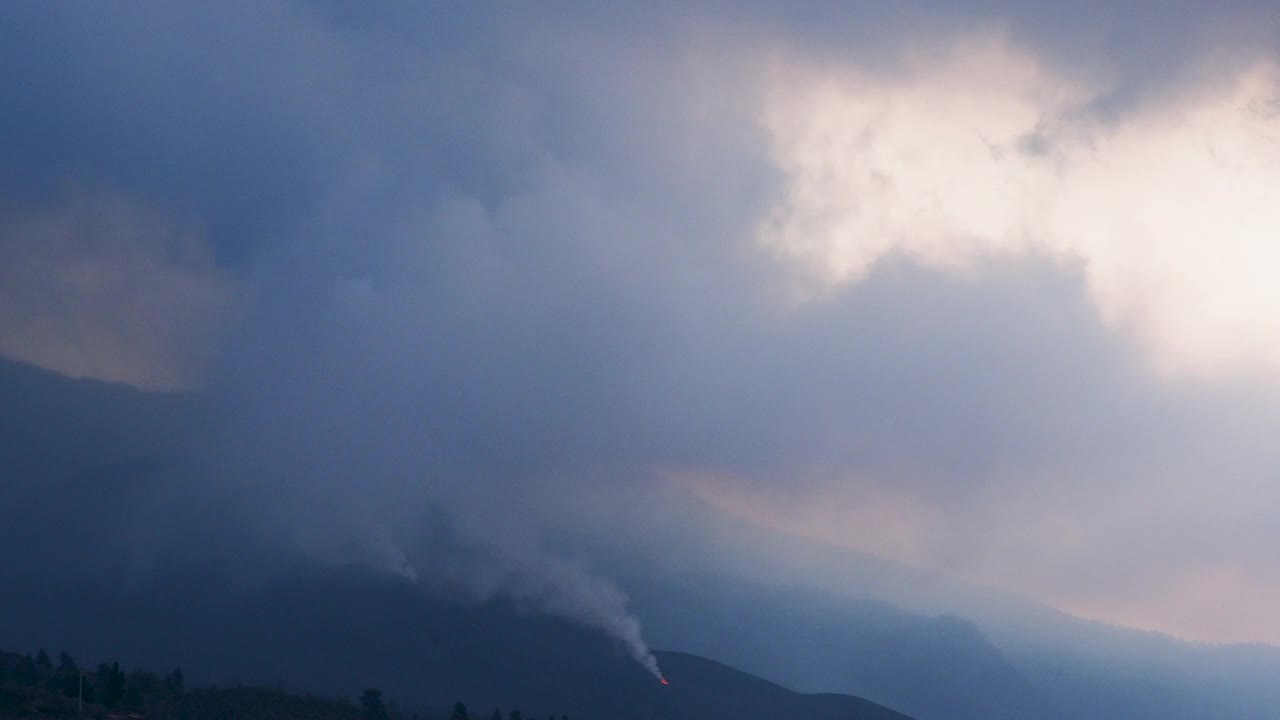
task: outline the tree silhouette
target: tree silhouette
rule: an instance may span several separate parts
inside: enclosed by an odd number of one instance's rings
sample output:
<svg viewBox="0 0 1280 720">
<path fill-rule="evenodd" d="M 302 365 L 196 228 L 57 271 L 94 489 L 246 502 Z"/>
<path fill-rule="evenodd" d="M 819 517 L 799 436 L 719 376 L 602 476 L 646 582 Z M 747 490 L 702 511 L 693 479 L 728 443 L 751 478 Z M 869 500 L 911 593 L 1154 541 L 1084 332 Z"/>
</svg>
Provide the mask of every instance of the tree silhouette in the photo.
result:
<svg viewBox="0 0 1280 720">
<path fill-rule="evenodd" d="M 141 708 L 143 701 L 142 693 L 138 686 L 127 682 L 124 694 L 124 706 L 131 708 Z"/>
<path fill-rule="evenodd" d="M 60 653 L 57 667 L 54 672 L 54 679 L 51 683 L 51 689 L 55 692 L 59 692 L 67 697 L 75 697 L 79 694 L 80 670 L 72 657 L 64 651 Z"/>
<path fill-rule="evenodd" d="M 179 693 L 183 692 L 185 680 L 183 673 L 180 667 L 175 667 L 173 671 L 168 674 L 164 679 L 164 687 L 171 692 Z"/>
<path fill-rule="evenodd" d="M 124 699 L 126 687 L 126 678 L 118 663 L 113 661 L 110 666 L 103 664 L 99 666 L 97 681 L 101 684 L 103 692 L 103 704 L 110 708 L 118 708 Z"/>
<path fill-rule="evenodd" d="M 374 688 L 369 688 L 364 690 L 360 699 L 360 703 L 367 718 L 371 720 L 387 720 L 388 716 L 388 711 L 383 701 L 381 691 Z"/>
<path fill-rule="evenodd" d="M 135 690 L 139 693 L 149 695 L 155 693 L 162 685 L 161 680 L 154 674 L 150 672 L 140 670 L 136 670 L 127 675 L 127 688 L 126 695 Z"/>
<path fill-rule="evenodd" d="M 501 709 L 495 708 L 491 717 L 491 720 L 502 720 Z"/>
<path fill-rule="evenodd" d="M 508 720 L 522 720 L 522 713 L 518 710 L 513 710 L 509 713 Z"/>
<path fill-rule="evenodd" d="M 17 661 L 12 671 L 13 680 L 20 685 L 27 686 L 35 686 L 39 678 L 39 674 L 35 663 L 30 655 L 23 655 Z"/>
<path fill-rule="evenodd" d="M 40 682 L 46 682 L 52 678 L 54 668 L 51 660 L 45 649 L 41 648 L 35 657 L 34 663 L 37 671 L 37 677 Z"/>
<path fill-rule="evenodd" d="M 469 720 L 469 715 L 465 704 L 459 701 L 455 704 L 449 720 Z"/>
</svg>

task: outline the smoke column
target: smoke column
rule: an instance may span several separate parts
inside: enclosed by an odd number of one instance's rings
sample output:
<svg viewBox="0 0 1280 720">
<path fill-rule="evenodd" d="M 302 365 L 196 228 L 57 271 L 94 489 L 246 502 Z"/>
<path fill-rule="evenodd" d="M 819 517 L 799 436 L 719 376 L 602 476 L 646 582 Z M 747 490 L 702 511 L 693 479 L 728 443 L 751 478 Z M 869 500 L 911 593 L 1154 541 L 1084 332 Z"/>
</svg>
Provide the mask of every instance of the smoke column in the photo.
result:
<svg viewBox="0 0 1280 720">
<path fill-rule="evenodd" d="M 527 604 L 538 611 L 600 631 L 620 643 L 628 655 L 661 681 L 663 677 L 656 658 L 643 638 L 641 623 L 627 608 L 627 595 L 607 580 L 593 574 L 580 564 L 539 548 L 538 543 L 528 536 L 506 536 L 499 540 L 492 532 L 485 538 L 469 536 L 464 532 L 454 540 L 461 540 L 466 547 L 453 547 L 442 555 L 437 547 L 429 561 L 405 573 L 402 554 L 384 567 L 405 576 L 467 589 L 478 602 L 495 597 L 505 597 Z M 489 528 L 498 527 L 490 523 L 484 523 Z"/>
<path fill-rule="evenodd" d="M 664 679 L 657 661 L 644 639 L 640 621 L 626 609 L 627 596 L 606 580 L 593 576 L 574 564 L 557 558 L 549 558 L 544 571 L 544 582 L 550 583 L 542 597 L 537 598 L 548 613 L 597 628 L 621 642 L 629 655 L 659 680 Z"/>
</svg>

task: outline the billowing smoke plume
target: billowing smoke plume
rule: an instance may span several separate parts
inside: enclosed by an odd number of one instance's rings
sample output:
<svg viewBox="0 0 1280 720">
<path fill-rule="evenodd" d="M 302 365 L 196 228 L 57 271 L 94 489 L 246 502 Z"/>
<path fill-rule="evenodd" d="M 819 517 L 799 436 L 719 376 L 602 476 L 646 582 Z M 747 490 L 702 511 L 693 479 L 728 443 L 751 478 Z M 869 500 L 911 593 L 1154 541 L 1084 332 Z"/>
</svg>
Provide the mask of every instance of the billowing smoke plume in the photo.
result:
<svg viewBox="0 0 1280 720">
<path fill-rule="evenodd" d="M 411 404 L 375 402 L 381 392 L 350 394 L 347 389 L 362 382 L 357 375 L 318 383 L 305 368 L 298 375 L 308 377 L 306 390 L 291 391 L 283 377 L 269 383 L 273 389 L 251 394 L 259 401 L 236 404 L 241 424 L 232 428 L 216 456 L 236 458 L 231 463 L 221 462 L 212 476 L 218 485 L 229 483 L 243 504 L 247 497 L 266 526 L 263 533 L 276 541 L 278 551 L 323 565 L 357 562 L 410 580 L 430 589 L 442 589 L 480 601 L 498 598 L 598 630 L 616 640 L 630 656 L 661 680 L 658 664 L 643 637 L 639 620 L 628 611 L 626 593 L 584 564 L 547 547 L 543 540 L 548 519 L 539 514 L 537 497 L 561 494 L 564 489 L 513 467 L 504 475 L 459 480 L 456 464 L 432 449 L 431 435 L 413 433 Z"/>
<path fill-rule="evenodd" d="M 255 508 L 282 552 L 322 564 L 360 562 L 428 586 L 461 592 L 480 602 L 497 597 L 598 630 L 619 642 L 628 654 L 658 678 L 662 675 L 622 592 L 608 580 L 548 545 L 546 533 L 556 522 L 545 509 L 574 494 L 574 482 L 610 482 L 576 475 L 574 481 L 558 481 L 538 468 L 571 467 L 574 461 L 551 442 L 534 442 L 548 431 L 549 418 L 532 424 L 520 407 L 530 393 L 552 392 L 544 385 L 564 372 L 562 350 L 550 342 L 529 347 L 524 360 L 548 375 L 520 388 L 448 356 L 511 331 L 498 320 L 442 331 L 438 318 L 415 314 L 425 301 L 417 285 L 339 282 L 318 292 L 330 312 L 309 316 L 298 325 L 311 337 L 311 353 L 303 353 L 275 339 L 247 333 L 217 386 L 223 437 L 209 455 L 217 484 L 231 483 Z M 538 399 L 535 408 L 555 404 Z"/>
<path fill-rule="evenodd" d="M 717 143 L 692 157 L 683 146 L 617 141 L 634 133 L 618 123 L 674 128 L 691 121 L 685 103 L 652 101 L 688 90 L 662 59 L 600 63 L 571 14 L 532 31 L 520 12 L 504 19 L 462 8 L 373 9 L 357 23 L 310 3 L 240 4 L 223 14 L 192 8 L 111 12 L 24 9 L 2 28 L 26 27 L 35 35 L 5 37 L 5 57 L 28 68 L 33 90 L 4 94 L 2 117 L 74 117 L 48 134 L 38 125 L 10 128 L 34 149 L 2 168 L 0 201 L 79 207 L 39 193 L 103 195 L 149 211 L 125 214 L 130 232 L 103 233 L 101 221 L 66 242 L 125 243 L 111 252 L 67 252 L 67 286 L 83 294 L 53 302 L 31 289 L 10 309 L 15 323 L 32 307 L 70 307 L 56 318 L 72 330 L 39 335 L 74 366 L 6 345 L 0 351 L 86 374 L 201 391 L 211 408 L 192 453 L 199 478 L 183 473 L 174 492 L 221 510 L 197 543 L 187 526 L 171 532 L 185 547 L 234 546 L 233 557 L 304 557 L 315 563 L 367 562 L 403 576 L 511 597 L 615 636 L 647 668 L 658 671 L 622 592 L 594 573 L 540 546 L 547 522 L 527 506 L 547 493 L 539 477 L 643 452 L 656 423 L 637 417 L 636 407 L 650 407 L 658 379 L 632 363 L 656 343 L 647 316 L 686 319 L 705 282 L 677 291 L 651 259 L 686 270 L 682 238 L 704 235 L 703 204 L 734 218 L 748 216 L 713 198 L 727 173 L 708 156 L 728 150 Z M 138 72 L 150 66 L 183 68 L 164 93 L 146 90 Z M 76 326 L 101 314 L 107 339 L 88 344 Z M 604 165 L 573 147 L 597 145 L 622 153 Z M 42 48 L 57 38 L 69 67 L 47 65 Z M 162 498 L 146 526 L 178 525 Z M 603 183 L 619 162 L 642 184 Z M 64 166 L 40 160 L 74 145 L 75 162 Z M 664 191 L 661 202 L 638 201 L 655 179 Z M 110 106 L 83 101 L 100 90 L 121 99 Z M 159 330 L 164 364 L 144 353 Z M 602 105 L 592 87 L 620 92 Z M 177 48 L 163 38 L 205 37 Z M 719 257 L 705 257 L 707 269 L 723 270 Z M 689 190 L 669 193 L 674 176 Z M 101 139 L 83 128 L 107 128 Z"/>
<path fill-rule="evenodd" d="M 656 659 L 643 638 L 640 621 L 627 610 L 627 595 L 604 578 L 592 574 L 580 565 L 563 557 L 534 551 L 519 558 L 507 556 L 509 564 L 501 584 L 493 590 L 521 601 L 527 601 L 540 611 L 600 630 L 618 641 L 626 652 L 659 680 L 663 677 Z"/>
<path fill-rule="evenodd" d="M 479 505 L 463 491 L 448 498 L 436 498 L 432 505 L 443 512 L 427 512 L 407 544 L 387 533 L 373 531 L 352 537 L 363 546 L 359 557 L 375 568 L 430 587 L 439 586 L 454 592 L 461 591 L 477 603 L 504 597 L 520 606 L 598 630 L 618 642 L 624 651 L 658 679 L 664 679 L 656 659 L 643 636 L 640 620 L 628 610 L 626 593 L 582 562 L 546 548 L 540 540 L 537 514 L 530 514 L 530 503 L 521 503 L 519 508 Z M 439 506 L 441 499 L 451 505 L 446 509 Z"/>
<path fill-rule="evenodd" d="M 1222 592 L 1266 581 L 1257 608 L 1274 606 L 1271 505 L 1275 388 L 1248 375 L 1216 389 L 1156 380 L 1135 358 L 1129 335 L 1198 366 L 1234 367 L 1234 357 L 1278 359 L 1276 265 L 1276 63 L 1248 61 L 1232 30 L 1230 52 L 1197 69 L 1187 42 L 1154 42 L 1146 16 L 1090 3 L 1127 29 L 1115 35 L 1090 12 L 1071 19 L 1033 3 L 968 3 L 973 7 L 1018 6 L 1011 41 L 936 41 L 919 14 L 773 12 L 776 28 L 751 13 L 579 13 L 530 4 L 498 13 L 478 4 L 284 2 L 182 3 L 0 3 L 0 60 L 15 79 L 0 94 L 0 117 L 13 147 L 0 161 L 0 217 L 0 352 L 60 369 L 158 387 L 197 386 L 215 400 L 205 489 L 183 484 L 179 494 L 242 509 L 257 524 L 218 522 L 208 544 L 250 542 L 334 561 L 356 555 L 422 583 L 440 575 L 441 556 L 415 550 L 422 530 L 485 517 L 452 561 L 465 588 L 489 571 L 464 548 L 520 527 L 525 536 L 495 543 L 530 567 L 494 562 L 492 589 L 614 633 L 646 659 L 635 621 L 602 581 L 523 554 L 549 525 L 528 500 L 561 499 L 540 478 L 593 466 L 611 470 L 580 485 L 610 485 L 619 467 L 693 469 L 760 492 L 770 513 L 793 502 L 793 526 L 1095 612 L 1127 605 L 1136 621 L 1180 626 L 1203 602 L 1198 579 Z M 1198 36 L 1219 3 L 1185 3 L 1167 20 Z M 1203 480 L 1229 465 L 1237 482 L 1206 517 Z M 1096 497 L 1160 498 L 1138 527 L 1123 502 L 1098 514 Z M 1057 68 L 1064 58 L 1090 57 L 1090 68 Z M 1084 584 L 1063 568 L 1097 568 Z"/>
</svg>

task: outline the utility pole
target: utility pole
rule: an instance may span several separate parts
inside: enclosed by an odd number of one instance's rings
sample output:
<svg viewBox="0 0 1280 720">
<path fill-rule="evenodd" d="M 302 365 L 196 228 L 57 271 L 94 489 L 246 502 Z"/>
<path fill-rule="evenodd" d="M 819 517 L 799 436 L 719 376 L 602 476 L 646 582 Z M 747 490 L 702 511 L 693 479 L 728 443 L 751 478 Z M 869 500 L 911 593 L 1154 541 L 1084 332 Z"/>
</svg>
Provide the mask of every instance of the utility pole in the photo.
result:
<svg viewBox="0 0 1280 720">
<path fill-rule="evenodd" d="M 82 716 L 83 694 L 83 686 L 84 672 L 83 668 L 78 668 L 79 683 L 78 690 L 77 714 Z"/>
</svg>

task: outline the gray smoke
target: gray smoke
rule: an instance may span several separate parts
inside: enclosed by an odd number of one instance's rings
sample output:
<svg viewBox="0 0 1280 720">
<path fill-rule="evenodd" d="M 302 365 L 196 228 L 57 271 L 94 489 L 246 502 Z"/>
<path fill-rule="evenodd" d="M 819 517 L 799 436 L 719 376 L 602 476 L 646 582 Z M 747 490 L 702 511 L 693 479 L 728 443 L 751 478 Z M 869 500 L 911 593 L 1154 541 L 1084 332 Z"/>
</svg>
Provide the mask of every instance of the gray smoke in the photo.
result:
<svg viewBox="0 0 1280 720">
<path fill-rule="evenodd" d="M 1254 494 L 1276 463 L 1264 429 L 1277 427 L 1273 387 L 1175 388 L 1141 371 L 1128 339 L 1101 323 L 1076 268 L 1037 255 L 981 259 L 964 280 L 913 265 L 910 257 L 883 258 L 861 283 L 793 308 L 789 268 L 755 241 L 784 184 L 760 124 L 758 53 L 894 77 L 903 49 L 926 39 L 911 12 L 794 13 L 768 2 L 773 24 L 731 9 L 610 16 L 529 5 L 497 12 L 469 3 L 361 6 L 286 1 L 218 4 L 2 4 L 0 58 L 17 79 L 0 92 L 0 115 L 15 151 L 0 158 L 0 211 L 13 204 L 25 219 L 121 197 L 128 232 L 7 232 L 10 253 L 38 269 L 82 258 L 60 292 L 44 295 L 46 271 L 9 277 L 7 323 L 18 329 L 39 309 L 24 348 L 3 351 L 92 375 L 199 383 L 215 402 L 204 490 L 247 515 L 228 535 L 252 528 L 255 554 L 266 547 L 328 563 L 357 557 L 411 578 L 508 595 L 615 634 L 643 661 L 648 653 L 617 589 L 550 548 L 547 517 L 530 503 L 563 498 L 543 478 L 592 466 L 610 470 L 580 481 L 609 490 L 618 467 L 689 468 L 727 477 L 780 506 L 881 498 L 897 517 L 924 517 L 921 562 L 1018 582 L 1036 575 L 1047 598 L 1129 597 L 1117 588 L 1156 592 L 1240 558 L 1233 572 L 1270 578 L 1268 498 Z M 1090 1 L 1091 13 L 1063 13 L 1062 4 L 968 3 L 969 18 L 1008 19 L 1015 44 L 1034 46 L 1047 63 L 1141 40 L 1112 61 L 1117 92 L 1095 110 L 1114 115 L 1186 78 L 1167 62 L 1196 56 L 1177 37 L 1199 32 L 1215 4 L 1162 17 L 1169 42 L 1152 43 L 1151 18 Z M 1203 481 L 1230 465 L 1241 479 L 1212 516 L 1204 516 Z M 1123 502 L 1100 514 L 1095 501 L 1120 489 L 1161 506 L 1135 516 Z M 458 534 L 447 557 L 419 551 L 423 534 Z M 1077 522 L 1081 547 L 1064 548 L 1051 521 Z M 858 541 L 901 544 L 868 521 Z M 30 238 L 62 238 L 50 261 Z M 1115 541 L 1134 536 L 1166 539 L 1150 545 Z M 1098 43 L 1099 12 L 1114 30 Z M 1097 568 L 1083 580 L 1061 567 Z M 1003 570 L 985 560 L 1011 551 Z"/>
<path fill-rule="evenodd" d="M 499 558 L 499 573 L 487 591 L 527 602 L 540 611 L 597 629 L 618 641 L 626 652 L 659 680 L 663 677 L 656 659 L 644 639 L 640 621 L 627 610 L 627 595 L 606 579 L 592 574 L 580 564 L 563 557 L 535 550 L 523 552 L 519 557 L 507 553 Z M 470 577 L 474 590 L 477 577 L 472 567 Z"/>
</svg>

